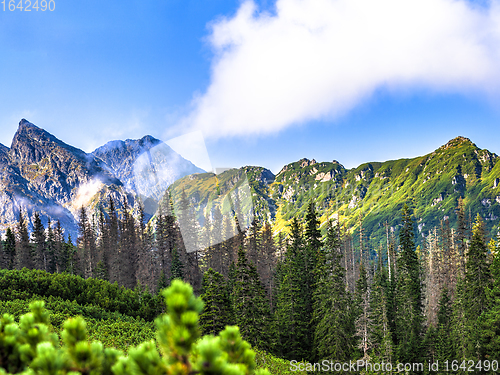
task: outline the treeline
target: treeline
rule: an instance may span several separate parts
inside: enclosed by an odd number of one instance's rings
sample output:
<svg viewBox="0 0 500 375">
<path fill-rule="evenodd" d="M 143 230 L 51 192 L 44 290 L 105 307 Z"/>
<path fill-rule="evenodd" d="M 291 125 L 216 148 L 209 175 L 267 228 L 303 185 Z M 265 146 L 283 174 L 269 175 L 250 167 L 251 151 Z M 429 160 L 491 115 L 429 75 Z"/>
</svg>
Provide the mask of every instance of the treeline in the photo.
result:
<svg viewBox="0 0 500 375">
<path fill-rule="evenodd" d="M 467 372 L 473 362 L 473 371 L 480 373 L 496 370 L 500 356 L 500 243 L 498 239 L 486 240 L 483 220 L 478 216 L 471 229 L 466 223 L 462 200 L 458 207 L 458 229 L 450 228 L 447 220 L 427 238 L 423 247 L 415 247 L 415 230 L 410 209 L 405 205 L 402 214 L 402 226 L 397 236 L 387 226 L 387 242 L 375 250 L 370 248 L 361 228 L 357 247 L 348 231 L 336 222 L 329 223 L 326 234 L 321 236 L 318 218 L 313 203 L 309 204 L 305 223 L 292 219 L 289 235 L 276 250 L 271 268 L 273 277 L 266 283 L 261 282 L 254 262 L 250 261 L 250 241 L 246 241 L 246 252 L 241 246 L 237 265 L 229 270 L 227 277 L 212 270 L 205 273 L 203 299 L 207 303 L 200 320 L 205 333 L 216 333 L 227 324 L 239 324 L 243 334 L 251 343 L 290 360 L 320 361 L 324 359 L 342 362 L 361 359 L 375 363 L 423 363 L 440 363 L 439 371 Z M 269 281 L 272 287 L 266 292 Z"/>
<path fill-rule="evenodd" d="M 499 360 L 500 353 L 500 241 L 485 238 L 484 224 L 479 216 L 472 227 L 465 218 L 463 202 L 458 201 L 458 227 L 452 229 L 446 220 L 426 238 L 423 246 L 416 247 L 414 223 L 408 206 L 403 209 L 401 229 L 396 233 L 386 225 L 386 242 L 377 248 L 370 248 L 360 222 L 359 235 L 355 242 L 350 231 L 338 222 L 327 223 L 321 234 L 317 211 L 313 203 L 309 204 L 304 222 L 293 219 L 286 237 L 281 234 L 274 239 L 270 224 L 261 225 L 255 220 L 246 232 L 239 230 L 237 213 L 234 226 L 216 210 L 207 220 L 202 232 L 194 218 L 182 218 L 184 223 L 189 222 L 201 242 L 213 236 L 207 243 L 216 243 L 203 252 L 186 253 L 176 216 L 169 204 L 162 206 L 155 220 L 146 225 L 142 217 L 135 220 L 125 207 L 119 218 L 110 199 L 108 210 L 91 216 L 82 207 L 77 247 L 60 239 L 58 225 L 52 230 L 36 224 L 30 240 L 21 217 L 15 232 L 8 231 L 3 245 L 4 263 L 8 268 L 26 266 L 24 259 L 28 259 L 32 268 L 45 269 L 49 272 L 65 272 L 107 280 L 131 288 L 139 284 L 155 292 L 177 277 L 188 281 L 203 298 L 206 304 L 199 320 L 204 333 L 217 333 L 229 324 L 238 324 L 244 338 L 253 345 L 287 359 L 314 361 L 325 359 L 340 361 L 360 359 L 382 362 L 418 363 L 435 362 L 473 360 Z M 216 238 L 231 238 L 224 242 Z"/>
<path fill-rule="evenodd" d="M 167 286 L 172 278 L 184 278 L 194 286 L 201 285 L 201 276 L 198 264 L 198 254 L 187 254 L 181 236 L 178 223 L 169 206 L 162 208 L 153 224 L 146 225 L 142 208 L 138 218 L 133 217 L 131 209 L 125 199 L 119 214 L 115 208 L 115 202 L 110 197 L 106 211 L 102 208 L 93 213 L 82 207 L 79 212 L 78 235 L 75 246 L 71 237 L 65 240 L 63 229 L 58 221 L 54 224 L 49 221 L 45 229 L 38 212 L 33 213 L 33 230 L 29 234 L 25 215 L 21 209 L 16 227 L 7 229 L 2 245 L 0 257 L 0 267 L 6 269 L 37 269 L 52 273 L 66 273 L 86 278 L 98 278 L 132 289 L 139 285 L 146 287 L 152 293 Z"/>
<path fill-rule="evenodd" d="M 276 251 L 270 225 L 266 224 L 263 229 L 255 220 L 245 233 L 241 231 L 238 220 L 242 213 L 235 213 L 234 220 L 222 215 L 218 207 L 214 208 L 212 218 L 205 218 L 206 224 L 202 230 L 189 208 L 187 198 L 183 194 L 179 216 L 174 211 L 172 201 L 167 201 L 160 205 L 157 216 L 146 224 L 142 210 L 139 206 L 139 215 L 135 218 L 126 200 L 122 201 L 121 210 L 117 212 L 115 202 L 110 198 L 105 209 L 101 208 L 91 213 L 84 206 L 79 210 L 78 233 L 75 246 L 70 236 L 66 241 L 60 223 L 49 223 L 45 229 L 38 212 L 33 213 L 33 230 L 29 233 L 25 215 L 21 210 L 16 227 L 7 229 L 0 251 L 0 269 L 37 269 L 52 273 L 66 273 L 83 277 L 84 279 L 95 278 L 108 281 L 132 289 L 140 287 L 154 293 L 168 286 L 173 279 L 179 278 L 191 284 L 196 292 L 200 292 L 204 272 L 210 268 L 228 276 L 231 265 L 235 265 L 238 258 L 237 252 L 240 246 L 245 246 L 249 259 L 256 265 L 269 297 L 272 289 L 272 278 Z M 185 242 L 200 248 L 202 242 L 215 244 L 204 251 L 187 252 Z M 186 226 L 183 239 L 179 222 Z"/>
</svg>

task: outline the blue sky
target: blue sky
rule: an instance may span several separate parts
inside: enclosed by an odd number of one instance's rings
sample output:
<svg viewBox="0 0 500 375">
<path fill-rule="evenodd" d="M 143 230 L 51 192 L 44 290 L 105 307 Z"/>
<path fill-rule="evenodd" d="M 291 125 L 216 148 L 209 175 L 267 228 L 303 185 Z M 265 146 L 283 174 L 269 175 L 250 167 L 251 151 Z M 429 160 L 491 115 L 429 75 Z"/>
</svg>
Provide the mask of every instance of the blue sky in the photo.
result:
<svg viewBox="0 0 500 375">
<path fill-rule="evenodd" d="M 229 0 L 93 1 L 55 0 L 55 11 L 0 11 L 0 143 L 9 146 L 20 119 L 25 118 L 70 144 L 89 152 L 110 140 L 136 138 L 149 134 L 164 140 L 196 130 L 203 133 L 213 167 L 264 166 L 277 173 L 283 165 L 305 157 L 319 161 L 337 160 L 347 167 L 354 167 L 366 161 L 378 161 L 427 154 L 457 135 L 467 136 L 480 147 L 500 154 L 500 96 L 500 7 L 498 1 L 476 3 L 446 0 L 290 0 L 245 2 Z"/>
</svg>

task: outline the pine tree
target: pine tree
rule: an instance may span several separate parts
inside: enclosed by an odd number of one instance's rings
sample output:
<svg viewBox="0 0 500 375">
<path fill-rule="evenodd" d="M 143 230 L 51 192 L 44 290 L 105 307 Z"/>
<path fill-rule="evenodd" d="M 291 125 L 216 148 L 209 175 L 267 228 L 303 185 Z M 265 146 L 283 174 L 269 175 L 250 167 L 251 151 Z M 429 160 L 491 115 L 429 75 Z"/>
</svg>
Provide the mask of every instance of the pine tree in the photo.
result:
<svg viewBox="0 0 500 375">
<path fill-rule="evenodd" d="M 488 305 L 488 310 L 484 312 L 480 321 L 482 344 L 490 357 L 491 358 L 500 358 L 500 238 L 497 238 L 497 241 L 490 247 L 492 252 L 493 258 L 490 268 L 491 272 L 492 280 L 491 286 L 487 289 Z"/>
<path fill-rule="evenodd" d="M 69 274 L 81 276 L 83 277 L 83 271 L 80 266 L 81 266 L 81 261 L 79 255 L 78 247 L 75 246 L 72 241 L 71 234 L 69 234 L 67 242 L 64 245 L 64 252 L 67 258 L 67 265 L 66 270 Z"/>
<path fill-rule="evenodd" d="M 77 267 L 82 271 L 85 278 L 94 277 L 94 268 L 96 265 L 96 241 L 94 229 L 87 213 L 87 210 L 82 206 L 79 211 L 78 234 L 77 242 L 78 252 L 79 250 L 78 258 L 80 263 Z"/>
<path fill-rule="evenodd" d="M 65 250 L 66 248 L 64 239 L 64 235 L 62 227 L 60 222 L 58 219 L 54 233 L 55 243 L 55 264 L 56 270 L 54 271 L 58 273 L 63 272 L 67 270 L 68 262 L 68 254 Z"/>
<path fill-rule="evenodd" d="M 205 253 L 205 257 L 207 258 L 206 265 L 207 268 L 212 268 L 213 270 L 226 276 L 228 275 L 228 270 L 225 266 L 227 265 L 223 251 L 223 243 L 222 230 L 223 217 L 221 212 L 218 206 L 216 206 L 213 211 L 213 218 L 210 224 L 206 223 L 205 227 L 209 229 L 209 234 L 211 245 Z"/>
<path fill-rule="evenodd" d="M 109 281 L 112 283 L 117 282 L 121 285 L 122 282 L 120 278 L 122 273 L 122 258 L 120 255 L 120 231 L 118 217 L 113 199 L 112 199 L 110 195 L 108 205 L 108 216 L 106 224 L 107 230 L 106 229 L 107 240 L 104 244 L 103 255 L 103 259 L 108 259 L 110 265 L 106 265 L 108 271 Z"/>
<path fill-rule="evenodd" d="M 363 263 L 361 263 L 359 269 L 359 277 L 356 284 L 355 300 L 356 320 L 355 324 L 356 326 L 356 336 L 358 339 L 358 347 L 361 351 L 363 358 L 365 361 L 369 359 L 368 351 L 372 348 L 372 326 L 370 306 L 370 289 L 368 283 L 368 278 L 366 270 Z"/>
<path fill-rule="evenodd" d="M 302 229 L 297 218 L 294 218 L 291 223 L 289 243 L 286 250 L 285 259 L 282 265 L 282 279 L 278 285 L 277 302 L 275 313 L 275 319 L 277 323 L 277 333 L 281 351 L 280 356 L 292 360 L 301 360 L 305 358 L 311 358 L 312 354 L 311 331 L 311 316 L 309 313 L 311 298 L 310 292 L 307 284 L 306 267 L 306 255 L 304 243 L 302 236 Z"/>
<path fill-rule="evenodd" d="M 157 252 L 159 271 L 158 269 L 158 274 L 163 274 L 166 279 L 170 280 L 170 266 L 172 261 L 171 257 L 175 242 L 175 236 L 174 231 L 175 219 L 172 212 L 167 208 L 170 206 L 160 203 L 156 222 L 155 241 L 155 245 Z"/>
<path fill-rule="evenodd" d="M 32 251 L 32 255 L 34 262 L 35 268 L 47 271 L 47 265 L 46 242 L 45 229 L 41 221 L 39 213 L 35 211 L 33 219 L 33 224 L 32 241 L 34 245 Z"/>
<path fill-rule="evenodd" d="M 25 267 L 30 269 L 34 269 L 34 262 L 31 247 L 29 241 L 29 236 L 26 222 L 21 210 L 19 212 L 19 219 L 17 225 L 17 232 L 16 249 L 15 268 L 19 270 Z"/>
<path fill-rule="evenodd" d="M 338 224 L 330 223 L 328 229 L 324 246 L 318 261 L 316 273 L 318 280 L 314 296 L 314 310 L 313 314 L 314 330 L 314 356 L 317 360 L 328 359 L 339 361 L 347 361 L 351 359 L 354 351 L 354 316 L 351 309 L 351 300 L 350 295 L 346 288 L 345 270 L 341 263 L 341 247 L 340 230 Z"/>
<path fill-rule="evenodd" d="M 483 359 L 485 349 L 481 347 L 480 332 L 478 325 L 478 320 L 483 312 L 487 311 L 488 306 L 487 291 L 490 286 L 490 279 L 491 275 L 488 263 L 488 250 L 486 244 L 484 232 L 484 224 L 479 214 L 474 225 L 471 242 L 468 250 L 465 268 L 464 301 L 464 311 L 469 333 L 468 333 L 466 353 L 468 357 L 479 359 Z"/>
<path fill-rule="evenodd" d="M 273 324 L 268 301 L 265 295 L 265 291 L 261 283 L 256 269 L 254 265 L 248 261 L 244 250 L 241 246 L 238 252 L 238 261 L 236 267 L 235 274 L 234 287 L 232 293 L 233 306 L 235 313 L 235 322 L 240 328 L 242 336 L 254 346 L 264 350 L 268 350 L 272 349 L 273 344 L 270 332 Z"/>
<path fill-rule="evenodd" d="M 247 231 L 247 239 L 246 244 L 248 260 L 255 265 L 259 272 L 260 265 L 259 263 L 261 243 L 262 241 L 260 231 L 260 225 L 258 219 L 255 217 Z"/>
<path fill-rule="evenodd" d="M 47 233 L 46 250 L 45 254 L 46 258 L 46 271 L 52 273 L 56 272 L 56 233 L 54 232 L 50 218 L 49 217 L 47 227 Z"/>
<path fill-rule="evenodd" d="M 276 248 L 273 237 L 272 232 L 271 225 L 266 222 L 262 230 L 262 244 L 260 254 L 261 261 L 259 262 L 260 270 L 258 269 L 262 282 L 266 290 L 266 294 L 271 304 L 271 309 L 273 312 L 275 303 L 273 296 L 274 284 L 273 279 L 273 275 L 276 263 Z"/>
<path fill-rule="evenodd" d="M 159 292 L 166 288 L 169 284 L 167 281 L 166 275 L 165 274 L 163 270 L 162 270 L 159 276 L 157 284 L 157 292 Z"/>
<path fill-rule="evenodd" d="M 3 247 L 5 259 L 5 265 L 7 269 L 14 269 L 16 256 L 16 241 L 15 236 L 13 232 L 9 226 L 6 231 L 5 237 L 5 241 Z"/>
<path fill-rule="evenodd" d="M 419 261 L 415 250 L 413 221 L 412 221 L 409 207 L 405 204 L 402 214 L 402 228 L 400 232 L 399 239 L 400 251 L 398 261 L 398 268 L 396 292 L 395 298 L 396 304 L 396 324 L 397 349 L 398 359 L 404 363 L 414 363 L 421 362 L 422 346 L 423 322 L 424 318 L 423 313 L 423 305 L 421 285 L 420 268 Z"/>
<path fill-rule="evenodd" d="M 451 300 L 449 296 L 450 293 L 446 287 L 441 291 L 441 296 L 439 300 L 439 306 L 437 318 L 436 341 L 434 345 L 435 351 L 435 359 L 441 363 L 452 358 L 456 358 L 453 349 L 453 343 L 450 334 L 452 327 L 452 309 Z"/>
<path fill-rule="evenodd" d="M 141 238 L 139 252 L 139 262 L 137 272 L 137 276 L 138 282 L 142 284 L 147 286 L 149 290 L 155 290 L 157 283 L 157 277 L 155 274 L 155 262 L 153 248 L 153 237 L 154 237 L 150 223 L 147 223 L 146 227 L 141 228 Z M 143 219 L 141 219 L 141 222 L 144 222 Z"/>
<path fill-rule="evenodd" d="M 129 210 L 128 202 L 126 197 L 124 197 L 123 206 L 123 211 L 122 220 L 119 221 L 120 234 L 119 247 L 120 268 L 119 283 L 124 286 L 130 288 L 135 287 L 137 283 L 136 274 L 138 258 L 137 248 L 138 242 L 135 224 L 135 221 Z"/>
<path fill-rule="evenodd" d="M 95 277 L 108 281 L 109 281 L 110 255 L 111 249 L 110 241 L 109 224 L 109 220 L 106 219 L 103 209 L 100 206 L 99 214 L 99 218 L 98 225 L 99 229 L 98 244 L 98 254 L 99 264 L 98 266 L 99 270 L 96 270 L 96 274 Z"/>
<path fill-rule="evenodd" d="M 457 266 L 459 271 L 457 277 L 464 277 L 465 273 L 465 259 L 467 251 L 467 243 L 468 239 L 467 232 L 467 221 L 465 215 L 465 211 L 464 202 L 461 196 L 458 201 L 457 214 L 457 234 L 456 238 L 457 248 L 457 254 L 458 262 Z"/>
<path fill-rule="evenodd" d="M 172 252 L 172 262 L 170 271 L 171 275 L 170 281 L 174 280 L 175 279 L 179 279 L 183 280 L 185 276 L 184 275 L 184 266 L 180 259 L 179 255 L 178 254 L 177 247 L 174 247 L 173 251 Z"/>
<path fill-rule="evenodd" d="M 377 358 L 382 360 L 387 363 L 392 362 L 394 348 L 390 323 L 390 308 L 389 303 L 390 285 L 390 281 L 387 268 L 383 264 L 381 247 L 378 253 L 378 267 L 374 277 L 370 295 L 370 302 L 372 329 L 372 341 L 373 353 Z"/>
<path fill-rule="evenodd" d="M 219 273 L 210 268 L 205 273 L 203 277 L 203 293 L 201 297 L 205 304 L 202 312 L 200 316 L 200 327 L 203 334 L 211 334 L 216 335 L 226 327 L 226 325 L 233 325 L 233 313 L 229 295 L 224 277 Z"/>
</svg>

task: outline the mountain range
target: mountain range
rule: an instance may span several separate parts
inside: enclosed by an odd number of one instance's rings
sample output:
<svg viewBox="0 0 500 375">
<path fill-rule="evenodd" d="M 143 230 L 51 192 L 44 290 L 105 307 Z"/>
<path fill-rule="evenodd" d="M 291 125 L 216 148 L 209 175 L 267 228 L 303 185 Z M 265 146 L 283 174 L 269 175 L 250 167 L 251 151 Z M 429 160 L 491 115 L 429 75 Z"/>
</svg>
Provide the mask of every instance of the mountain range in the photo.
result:
<svg viewBox="0 0 500 375">
<path fill-rule="evenodd" d="M 20 210 L 25 211 L 31 228 L 33 212 L 38 211 L 45 226 L 49 219 L 53 222 L 59 220 L 66 233 L 76 239 L 79 210 L 82 206 L 96 211 L 97 207 L 107 208 L 110 196 L 114 200 L 117 210 L 121 210 L 125 199 L 132 210 L 137 211 L 141 202 L 146 206 L 146 213 L 150 217 L 156 210 L 156 203 L 170 183 L 183 176 L 204 171 L 184 159 L 163 142 L 148 135 L 138 140 L 112 141 L 89 153 L 68 145 L 51 134 L 22 118 L 10 148 L 0 144 L 0 231 L 4 231 L 8 226 L 12 226 L 18 219 Z M 149 173 L 151 184 L 148 190 L 140 187 L 149 181 L 143 175 L 154 170 L 170 172 L 166 175 L 161 173 Z"/>
<path fill-rule="evenodd" d="M 79 209 L 83 206 L 94 212 L 101 208 L 107 209 L 110 196 L 115 201 L 118 211 L 122 210 L 125 197 L 131 210 L 137 213 L 141 203 L 145 209 L 147 219 L 153 217 L 167 188 L 176 200 L 182 193 L 193 203 L 200 223 L 204 221 L 214 201 L 219 200 L 244 182 L 249 189 L 241 189 L 253 206 L 255 217 L 273 222 L 274 234 L 282 231 L 293 217 L 304 218 L 308 201 L 313 200 L 320 214 L 321 225 L 333 218 L 339 218 L 342 223 L 356 232 L 362 226 L 366 237 L 376 244 L 385 238 L 385 222 L 392 231 L 396 231 L 400 221 L 400 212 L 405 202 L 412 207 L 419 241 L 444 219 L 449 219 L 451 227 L 455 226 L 458 198 L 463 198 L 467 214 L 473 220 L 477 213 L 484 218 L 489 236 L 496 234 L 500 213 L 500 158 L 495 153 L 479 148 L 468 138 L 456 137 L 430 154 L 414 158 L 365 163 L 349 170 L 337 161 L 326 162 L 304 159 L 288 164 L 276 175 L 264 167 L 250 166 L 225 171 L 217 175 L 205 172 L 178 154 L 163 142 L 148 135 L 138 140 L 114 140 L 88 153 L 67 144 L 22 118 L 10 148 L 0 144 L 0 232 L 13 225 L 18 219 L 20 209 L 26 212 L 30 223 L 34 211 L 40 212 L 43 223 L 60 220 L 66 233 L 76 237 Z"/>
<path fill-rule="evenodd" d="M 401 212 L 405 203 L 412 208 L 416 227 L 417 243 L 422 243 L 427 234 L 447 219 L 452 228 L 456 227 L 458 200 L 463 199 L 467 218 L 471 223 L 479 213 L 486 224 L 487 234 L 491 237 L 497 234 L 500 212 L 500 158 L 494 153 L 477 147 L 470 139 L 458 136 L 429 154 L 414 158 L 365 163 L 355 168 L 347 169 L 337 161 L 319 162 L 305 158 L 286 165 L 275 175 L 263 167 L 247 166 L 239 170 L 245 172 L 250 185 L 256 218 L 273 221 L 274 234 L 279 233 L 288 225 L 294 216 L 304 220 L 308 201 L 312 200 L 320 214 L 321 227 L 331 219 L 336 218 L 354 233 L 362 226 L 365 240 L 370 242 L 373 248 L 386 241 L 386 224 L 390 231 L 396 233 L 401 220 Z M 209 200 L 209 194 L 204 195 L 202 191 L 210 191 L 210 174 L 198 174 L 194 178 L 199 181 L 195 186 L 192 182 L 193 177 L 184 177 L 174 183 L 170 189 L 185 192 L 189 198 L 196 197 L 202 204 Z M 219 186 L 234 185 L 234 170 L 225 172 L 218 176 Z M 199 212 L 200 219 L 204 213 Z"/>
</svg>

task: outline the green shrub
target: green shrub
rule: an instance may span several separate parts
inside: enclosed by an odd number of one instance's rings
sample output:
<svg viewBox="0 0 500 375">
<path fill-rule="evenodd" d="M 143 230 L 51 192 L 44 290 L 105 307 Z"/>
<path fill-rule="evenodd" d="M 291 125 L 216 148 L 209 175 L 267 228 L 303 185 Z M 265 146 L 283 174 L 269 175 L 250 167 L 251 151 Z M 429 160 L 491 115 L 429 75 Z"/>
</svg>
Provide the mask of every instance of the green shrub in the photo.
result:
<svg viewBox="0 0 500 375">
<path fill-rule="evenodd" d="M 93 375 L 160 374 L 187 375 L 191 373 L 234 375 L 268 375 L 268 370 L 256 369 L 255 354 L 248 343 L 241 338 L 238 327 L 228 327 L 217 336 L 206 336 L 200 339 L 198 319 L 203 306 L 201 299 L 194 296 L 191 286 L 176 279 L 170 287 L 162 292 L 168 309 L 168 314 L 161 315 L 155 321 L 157 328 L 157 340 L 146 341 L 130 349 L 127 356 L 120 350 L 112 348 L 105 348 L 100 341 L 88 342 L 87 323 L 82 317 L 70 318 L 64 323 L 61 335 L 63 345 L 59 346 L 59 337 L 52 330 L 49 319 L 49 314 L 43 301 L 35 301 L 30 304 L 31 312 L 21 316 L 18 324 L 12 315 L 4 314 L 0 321 L 0 375 L 11 373 L 27 375 L 38 374 L 66 374 L 70 375 L 85 374 Z M 119 335 L 120 331 L 112 334 Z"/>
<path fill-rule="evenodd" d="M 50 297 L 48 296 L 58 297 L 64 300 L 74 301 L 81 305 L 93 305 L 108 310 L 135 317 L 139 316 L 148 321 L 153 321 L 155 317 L 163 311 L 164 307 L 161 298 L 152 295 L 146 291 L 138 289 L 133 290 L 118 286 L 117 283 L 112 284 L 104 280 L 91 278 L 87 279 L 77 276 L 66 274 L 51 274 L 41 270 L 8 270 L 2 269 L 0 273 L 0 294 L 3 300 L 29 300 L 35 296 Z"/>
</svg>

